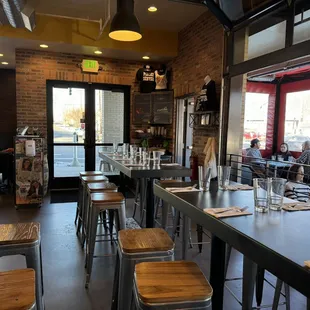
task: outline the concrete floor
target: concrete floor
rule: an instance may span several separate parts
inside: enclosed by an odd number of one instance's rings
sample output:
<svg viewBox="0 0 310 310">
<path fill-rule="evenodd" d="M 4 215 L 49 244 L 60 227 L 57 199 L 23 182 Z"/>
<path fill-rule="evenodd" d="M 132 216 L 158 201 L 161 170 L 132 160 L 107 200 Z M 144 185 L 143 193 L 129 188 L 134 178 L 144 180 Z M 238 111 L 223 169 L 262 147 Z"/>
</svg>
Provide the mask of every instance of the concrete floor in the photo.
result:
<svg viewBox="0 0 310 310">
<path fill-rule="evenodd" d="M 12 197 L 3 194 L 0 198 L 0 224 L 7 223 L 37 221 L 41 223 L 42 250 L 46 310 L 66 310 L 70 309 L 79 310 L 106 310 L 110 309 L 115 256 L 110 256 L 95 258 L 91 283 L 88 292 L 84 287 L 84 253 L 81 248 L 75 233 L 74 219 L 76 203 L 63 203 L 51 204 L 48 197 L 40 209 L 15 210 Z M 197 262 L 208 278 L 209 274 L 210 244 L 204 244 L 202 254 L 199 254 L 197 246 L 190 250 L 190 259 Z M 0 257 L 0 271 L 26 267 L 23 256 Z M 242 256 L 233 250 L 228 273 L 228 277 L 236 277 L 241 276 L 242 266 Z M 306 302 L 305 297 L 292 289 L 291 296 L 291 310 L 306 310 Z M 242 308 L 226 289 L 224 301 L 224 310 L 238 310 Z M 115 254 L 115 246 L 111 247 L 108 243 L 97 243 L 97 254 Z M 263 304 L 272 304 L 273 290 L 266 282 Z M 241 280 L 227 283 L 237 296 L 241 297 Z M 132 199 L 127 199 L 128 216 L 131 216 Z M 180 245 L 177 240 L 176 247 L 176 259 L 180 258 Z M 275 278 L 267 273 L 267 278 L 275 284 Z M 194 228 L 192 235 L 194 242 L 195 234 Z M 278 308 L 285 309 L 285 305 Z"/>
</svg>

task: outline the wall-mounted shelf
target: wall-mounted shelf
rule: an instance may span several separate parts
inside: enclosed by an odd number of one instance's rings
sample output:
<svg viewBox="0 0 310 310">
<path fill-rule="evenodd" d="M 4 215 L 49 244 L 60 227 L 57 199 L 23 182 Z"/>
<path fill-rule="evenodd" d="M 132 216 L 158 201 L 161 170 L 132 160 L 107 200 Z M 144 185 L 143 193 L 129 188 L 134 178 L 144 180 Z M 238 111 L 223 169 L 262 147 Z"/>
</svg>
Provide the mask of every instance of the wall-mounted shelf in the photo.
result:
<svg viewBox="0 0 310 310">
<path fill-rule="evenodd" d="M 219 111 L 204 111 L 200 112 L 195 112 L 190 114 L 189 122 L 189 126 L 192 128 L 197 129 L 215 129 L 219 127 L 220 119 L 220 115 Z"/>
</svg>

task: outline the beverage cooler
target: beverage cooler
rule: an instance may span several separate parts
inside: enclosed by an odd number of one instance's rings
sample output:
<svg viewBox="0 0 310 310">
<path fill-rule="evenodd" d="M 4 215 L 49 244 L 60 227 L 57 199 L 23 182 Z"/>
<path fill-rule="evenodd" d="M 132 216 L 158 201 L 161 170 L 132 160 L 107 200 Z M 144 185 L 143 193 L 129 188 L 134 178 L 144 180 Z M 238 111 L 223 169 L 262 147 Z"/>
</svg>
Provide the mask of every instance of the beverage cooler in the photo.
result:
<svg viewBox="0 0 310 310">
<path fill-rule="evenodd" d="M 14 138 L 15 152 L 15 186 L 14 190 L 15 196 L 15 207 L 35 205 L 40 207 L 43 202 L 43 198 L 47 191 L 48 179 L 48 174 L 47 157 L 45 154 L 45 139 L 35 136 L 17 136 Z"/>
</svg>

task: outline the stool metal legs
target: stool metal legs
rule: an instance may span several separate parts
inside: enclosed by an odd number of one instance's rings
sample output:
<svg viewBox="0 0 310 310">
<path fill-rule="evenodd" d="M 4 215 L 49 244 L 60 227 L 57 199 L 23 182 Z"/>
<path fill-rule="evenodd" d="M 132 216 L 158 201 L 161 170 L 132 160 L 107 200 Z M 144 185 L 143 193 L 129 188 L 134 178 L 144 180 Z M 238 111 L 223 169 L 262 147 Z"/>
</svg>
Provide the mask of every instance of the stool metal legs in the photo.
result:
<svg viewBox="0 0 310 310">
<path fill-rule="evenodd" d="M 148 261 L 169 261 L 174 260 L 174 251 L 160 252 L 151 252 L 131 254 L 122 253 L 122 251 L 118 246 L 118 254 L 120 261 L 119 282 L 118 289 L 119 287 L 118 296 L 118 305 L 117 309 L 121 310 L 128 309 L 128 307 L 131 303 L 133 285 L 135 265 L 138 263 Z M 113 281 L 117 282 L 117 278 Z"/>
</svg>

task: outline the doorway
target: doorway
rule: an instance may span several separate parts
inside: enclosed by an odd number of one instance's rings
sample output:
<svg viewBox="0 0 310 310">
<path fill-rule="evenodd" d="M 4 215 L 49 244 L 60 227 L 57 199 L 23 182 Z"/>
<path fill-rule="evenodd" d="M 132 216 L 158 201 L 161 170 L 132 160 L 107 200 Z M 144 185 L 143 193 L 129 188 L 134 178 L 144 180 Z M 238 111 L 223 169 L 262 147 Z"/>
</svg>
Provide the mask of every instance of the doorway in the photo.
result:
<svg viewBox="0 0 310 310">
<path fill-rule="evenodd" d="M 176 104 L 177 108 L 177 121 L 176 128 L 177 132 L 176 137 L 176 162 L 190 169 L 190 158 L 193 146 L 192 147 L 193 141 L 193 129 L 190 125 L 190 114 L 194 112 L 194 107 L 195 103 L 193 95 L 182 99 L 178 99 Z"/>
<path fill-rule="evenodd" d="M 77 82 L 55 81 L 47 81 L 47 104 L 48 134 L 47 139 L 50 176 L 50 189 L 70 189 L 78 187 L 78 180 L 80 171 L 89 170 L 99 170 L 100 164 L 99 151 L 112 149 L 114 143 L 120 143 L 129 142 L 130 86 L 103 84 L 96 84 Z"/>
</svg>

